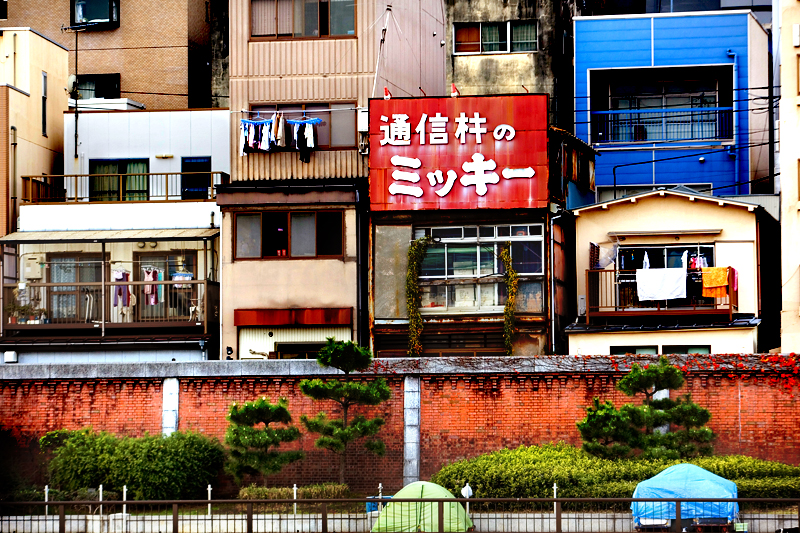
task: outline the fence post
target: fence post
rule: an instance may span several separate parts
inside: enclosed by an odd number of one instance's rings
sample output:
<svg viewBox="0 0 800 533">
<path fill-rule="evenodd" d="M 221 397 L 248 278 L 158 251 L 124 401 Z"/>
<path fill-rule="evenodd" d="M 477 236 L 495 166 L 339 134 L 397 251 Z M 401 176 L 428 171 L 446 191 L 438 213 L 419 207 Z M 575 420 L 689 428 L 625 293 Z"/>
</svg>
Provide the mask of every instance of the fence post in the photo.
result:
<svg viewBox="0 0 800 533">
<path fill-rule="evenodd" d="M 45 484 L 44 493 L 44 500 L 46 504 L 49 500 L 49 486 Z M 49 506 L 45 504 L 45 515 L 47 516 L 49 513 Z"/>
<path fill-rule="evenodd" d="M 59 533 L 64 533 L 66 532 L 65 521 L 65 508 L 64 504 L 60 504 L 59 507 L 59 519 L 58 517 L 59 523 L 58 521 L 59 527 Z"/>
<path fill-rule="evenodd" d="M 327 508 L 327 504 L 323 503 L 321 506 L 321 533 L 328 533 L 328 525 Z"/>
<path fill-rule="evenodd" d="M 103 510 L 103 503 L 102 505 L 103 499 L 103 486 L 101 483 L 99 486 L 99 500 L 100 504 L 99 508 L 99 512 L 102 522 Z"/>
<path fill-rule="evenodd" d="M 556 501 L 554 505 L 555 505 L 555 533 L 562 533 L 562 509 L 560 501 Z"/>
<path fill-rule="evenodd" d="M 172 509 L 172 533 L 178 533 L 179 529 L 178 514 L 178 504 L 173 502 Z"/>
<path fill-rule="evenodd" d="M 445 501 L 441 500 L 437 502 L 438 510 L 438 530 L 437 528 L 438 533 L 444 533 L 445 530 L 444 525 L 444 502 Z"/>
<path fill-rule="evenodd" d="M 297 485 L 293 483 L 293 500 L 294 498 L 295 502 L 293 505 L 293 514 L 296 515 L 297 513 L 297 506 L 296 502 L 297 498 Z"/>
<path fill-rule="evenodd" d="M 681 533 L 682 529 L 681 522 L 682 524 L 681 509 L 681 504 L 680 500 L 676 500 L 675 505 L 676 523 L 673 529 L 676 533 Z"/>
<path fill-rule="evenodd" d="M 127 505 L 123 504 L 122 522 L 123 524 L 123 533 L 127 533 L 127 519 L 126 515 L 127 511 Z M 127 486 L 123 484 L 123 501 L 124 503 L 127 499 Z"/>
<path fill-rule="evenodd" d="M 207 488 L 208 494 L 208 502 L 209 500 L 208 507 L 208 515 L 211 516 L 211 505 L 210 500 L 211 502 L 211 496 L 212 488 L 210 484 L 209 484 Z"/>
<path fill-rule="evenodd" d="M 253 506 L 252 502 L 248 502 L 246 509 L 246 533 L 253 533 Z"/>
</svg>

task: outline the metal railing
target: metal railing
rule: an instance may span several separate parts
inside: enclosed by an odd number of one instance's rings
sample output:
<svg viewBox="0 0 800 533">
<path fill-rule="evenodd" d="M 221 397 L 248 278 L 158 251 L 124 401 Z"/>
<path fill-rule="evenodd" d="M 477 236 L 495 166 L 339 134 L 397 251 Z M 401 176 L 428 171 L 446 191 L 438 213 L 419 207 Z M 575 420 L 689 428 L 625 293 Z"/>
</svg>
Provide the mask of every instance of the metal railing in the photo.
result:
<svg viewBox="0 0 800 533">
<path fill-rule="evenodd" d="M 60 203 L 105 202 L 201 201 L 215 200 L 215 186 L 226 183 L 230 177 L 225 172 L 182 172 L 178 173 L 109 174 L 73 175 L 22 176 L 21 203 Z"/>
<path fill-rule="evenodd" d="M 722 292 L 726 293 L 717 297 L 703 296 L 702 272 L 696 269 L 686 271 L 686 298 L 658 301 L 640 301 L 638 294 L 636 276 L 636 270 L 586 270 L 587 306 L 587 317 L 615 315 L 626 316 L 643 315 L 678 314 L 686 315 L 697 314 L 727 314 L 731 320 L 733 312 L 738 310 L 738 288 L 736 282 L 734 269 L 728 267 L 727 285 Z"/>
<path fill-rule="evenodd" d="M 0 318 L 5 329 L 13 330 L 82 328 L 145 327 L 174 326 L 203 326 L 207 333 L 210 324 L 217 324 L 219 320 L 219 283 L 203 280 L 184 280 L 180 281 L 125 281 L 46 283 L 27 282 L 23 298 L 17 285 L 4 285 Z"/>
<path fill-rule="evenodd" d="M 611 142 L 680 141 L 723 140 L 733 139 L 733 108 L 729 107 L 701 108 L 617 110 L 592 112 L 593 140 L 598 143 Z"/>
<path fill-rule="evenodd" d="M 800 524 L 798 500 L 754 499 L 536 499 L 514 498 L 492 499 L 392 499 L 384 504 L 361 498 L 328 500 L 248 500 L 144 501 L 0 502 L 0 530 L 21 533 L 269 533 L 290 532 L 317 533 L 365 533 L 371 531 L 422 531 L 447 532 L 454 531 L 542 533 L 618 532 L 771 533 L 780 529 L 796 528 Z"/>
</svg>

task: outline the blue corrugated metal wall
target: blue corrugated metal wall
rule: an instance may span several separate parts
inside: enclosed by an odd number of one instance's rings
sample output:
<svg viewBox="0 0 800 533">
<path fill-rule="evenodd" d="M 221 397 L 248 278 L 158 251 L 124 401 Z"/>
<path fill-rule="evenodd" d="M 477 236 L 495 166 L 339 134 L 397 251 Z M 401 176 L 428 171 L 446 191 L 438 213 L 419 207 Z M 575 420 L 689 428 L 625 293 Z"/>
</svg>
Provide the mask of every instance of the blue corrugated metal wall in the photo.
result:
<svg viewBox="0 0 800 533">
<path fill-rule="evenodd" d="M 748 96 L 748 13 L 715 14 L 704 15 L 656 16 L 651 15 L 576 19 L 575 24 L 575 82 L 576 136 L 589 142 L 589 78 L 591 69 L 717 65 L 733 65 L 733 59 L 726 54 L 729 49 L 736 53 L 738 65 L 738 96 L 734 94 L 738 107 L 737 146 L 746 148 L 749 143 Z M 614 166 L 679 156 L 689 157 L 656 163 L 617 167 L 617 185 L 649 184 L 712 183 L 715 188 L 731 185 L 749 178 L 749 154 L 747 148 L 737 149 L 735 159 L 726 151 L 708 154 L 708 148 L 675 150 L 673 141 L 669 150 L 662 145 L 648 151 L 640 144 L 637 149 L 619 150 L 625 143 L 614 143 L 615 150 L 604 150 L 596 163 L 596 182 L 598 186 L 612 185 Z M 716 190 L 715 194 L 749 193 L 749 185 L 742 185 Z M 586 200 L 573 197 L 569 203 Z M 705 146 L 715 143 L 701 142 Z"/>
</svg>

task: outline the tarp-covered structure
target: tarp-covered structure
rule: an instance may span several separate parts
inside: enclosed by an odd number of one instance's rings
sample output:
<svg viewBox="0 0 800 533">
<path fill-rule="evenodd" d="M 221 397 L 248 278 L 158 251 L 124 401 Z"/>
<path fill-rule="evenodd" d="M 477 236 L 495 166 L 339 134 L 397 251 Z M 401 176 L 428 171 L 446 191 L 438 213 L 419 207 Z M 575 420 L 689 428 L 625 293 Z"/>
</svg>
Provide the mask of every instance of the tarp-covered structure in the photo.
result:
<svg viewBox="0 0 800 533">
<path fill-rule="evenodd" d="M 638 484 L 632 498 L 656 498 L 671 499 L 694 498 L 738 498 L 738 493 L 736 484 L 697 466 L 690 464 L 678 464 L 666 469 L 657 475 Z M 738 516 L 738 504 L 734 502 L 681 502 L 681 518 L 726 518 L 731 522 Z M 675 502 L 633 502 L 631 506 L 635 522 L 640 524 L 640 519 L 676 519 Z"/>
<path fill-rule="evenodd" d="M 403 499 L 455 499 L 453 495 L 444 488 L 434 483 L 420 481 L 409 484 L 394 495 L 391 502 L 386 505 L 371 530 L 373 533 L 386 532 L 439 532 L 439 514 L 437 501 L 423 502 L 404 502 L 396 500 Z M 444 532 L 465 532 L 474 526 L 460 502 L 444 502 Z"/>
</svg>

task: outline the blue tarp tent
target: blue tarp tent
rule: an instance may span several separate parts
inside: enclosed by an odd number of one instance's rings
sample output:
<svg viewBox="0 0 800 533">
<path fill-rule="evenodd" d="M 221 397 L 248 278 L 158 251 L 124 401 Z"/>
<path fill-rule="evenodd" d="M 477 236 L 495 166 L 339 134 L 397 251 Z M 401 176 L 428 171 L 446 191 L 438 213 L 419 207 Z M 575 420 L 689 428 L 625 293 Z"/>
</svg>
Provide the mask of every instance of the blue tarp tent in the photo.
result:
<svg viewBox="0 0 800 533">
<path fill-rule="evenodd" d="M 669 499 L 692 498 L 737 498 L 738 493 L 736 484 L 699 467 L 691 464 L 678 464 L 666 469 L 657 475 L 638 484 L 632 498 L 660 498 Z M 726 518 L 732 522 L 739 511 L 737 502 L 682 502 L 681 507 L 681 518 Z M 638 524 L 642 518 L 653 519 L 676 519 L 675 502 L 633 502 L 631 506 L 635 522 Z"/>
</svg>

